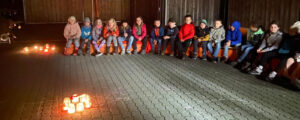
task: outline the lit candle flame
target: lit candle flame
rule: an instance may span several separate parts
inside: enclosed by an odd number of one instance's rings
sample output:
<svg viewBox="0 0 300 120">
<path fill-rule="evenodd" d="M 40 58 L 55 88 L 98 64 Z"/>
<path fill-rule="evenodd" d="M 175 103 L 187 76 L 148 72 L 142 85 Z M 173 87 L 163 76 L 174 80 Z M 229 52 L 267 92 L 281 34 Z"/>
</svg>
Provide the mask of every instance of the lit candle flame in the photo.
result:
<svg viewBox="0 0 300 120">
<path fill-rule="evenodd" d="M 64 105 L 63 110 L 68 111 L 69 114 L 72 114 L 76 112 L 81 112 L 91 107 L 90 97 L 88 95 L 84 94 L 83 94 L 79 96 L 76 94 L 72 95 L 69 99 L 68 97 L 64 98 Z"/>
</svg>

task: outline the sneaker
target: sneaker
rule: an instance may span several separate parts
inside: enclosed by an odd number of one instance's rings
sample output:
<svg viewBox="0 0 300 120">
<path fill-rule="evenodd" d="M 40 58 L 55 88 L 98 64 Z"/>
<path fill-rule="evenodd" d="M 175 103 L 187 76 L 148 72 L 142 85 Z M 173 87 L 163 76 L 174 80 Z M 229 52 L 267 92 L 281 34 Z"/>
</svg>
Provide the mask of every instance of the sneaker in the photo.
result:
<svg viewBox="0 0 300 120">
<path fill-rule="evenodd" d="M 277 76 L 277 72 L 273 71 L 273 73 L 272 71 L 266 79 L 268 81 L 273 81 L 276 76 Z"/>
<path fill-rule="evenodd" d="M 165 52 L 161 52 L 161 55 L 164 56 L 165 54 Z"/>
<path fill-rule="evenodd" d="M 124 55 L 125 54 L 125 50 L 122 50 L 120 55 Z"/>
<path fill-rule="evenodd" d="M 125 52 L 129 55 L 131 55 L 132 54 L 130 50 L 128 50 Z"/>
<path fill-rule="evenodd" d="M 87 50 L 86 53 L 86 55 L 91 55 L 91 54 L 90 50 Z"/>
<path fill-rule="evenodd" d="M 186 54 L 183 54 L 181 57 L 182 60 L 185 60 L 186 56 Z"/>
<path fill-rule="evenodd" d="M 250 74 L 255 75 L 259 75 L 263 72 L 263 68 L 264 67 L 260 66 L 258 67 L 254 70 L 250 72 Z"/>
<path fill-rule="evenodd" d="M 146 53 L 145 49 L 144 51 L 143 49 L 141 52 L 142 55 L 145 55 Z"/>
<path fill-rule="evenodd" d="M 104 54 L 100 52 L 97 52 L 95 56 L 98 57 L 102 56 Z"/>
<path fill-rule="evenodd" d="M 205 57 L 206 58 L 202 58 L 203 61 L 207 61 L 207 58 Z"/>
</svg>

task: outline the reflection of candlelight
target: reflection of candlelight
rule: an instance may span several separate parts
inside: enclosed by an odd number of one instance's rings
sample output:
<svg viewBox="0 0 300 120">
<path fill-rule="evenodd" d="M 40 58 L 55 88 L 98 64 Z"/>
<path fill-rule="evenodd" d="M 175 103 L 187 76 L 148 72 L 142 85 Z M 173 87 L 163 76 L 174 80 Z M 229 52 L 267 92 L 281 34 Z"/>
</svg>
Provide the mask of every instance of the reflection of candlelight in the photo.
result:
<svg viewBox="0 0 300 120">
<path fill-rule="evenodd" d="M 48 49 L 44 49 L 44 52 L 48 52 Z"/>
<path fill-rule="evenodd" d="M 25 47 L 24 50 L 26 52 L 30 51 L 29 50 L 28 47 Z"/>
<path fill-rule="evenodd" d="M 36 45 L 35 44 L 34 49 L 38 49 L 38 46 Z"/>
<path fill-rule="evenodd" d="M 84 94 L 83 94 L 79 96 L 76 94 L 72 95 L 69 99 L 68 97 L 64 99 L 64 105 L 63 110 L 68 111 L 69 115 L 70 114 L 77 112 L 81 112 L 85 110 L 86 109 L 91 107 L 90 97 L 88 95 Z"/>
<path fill-rule="evenodd" d="M 42 51 L 43 49 L 43 47 L 40 47 L 39 50 Z"/>
</svg>

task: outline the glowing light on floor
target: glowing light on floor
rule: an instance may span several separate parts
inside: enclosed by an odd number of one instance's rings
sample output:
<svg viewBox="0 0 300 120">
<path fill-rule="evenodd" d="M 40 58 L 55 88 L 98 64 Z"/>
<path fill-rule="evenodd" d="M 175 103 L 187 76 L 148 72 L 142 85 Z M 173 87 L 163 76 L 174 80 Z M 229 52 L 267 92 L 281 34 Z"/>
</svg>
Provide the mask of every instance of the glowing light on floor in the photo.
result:
<svg viewBox="0 0 300 120">
<path fill-rule="evenodd" d="M 67 113 L 72 114 L 76 112 L 81 112 L 91 107 L 91 103 L 89 95 L 85 94 L 83 94 L 79 96 L 76 94 L 75 94 L 70 97 L 68 97 L 64 98 L 64 105 L 63 110 L 69 112 Z"/>
<path fill-rule="evenodd" d="M 51 46 L 50 48 L 50 44 L 46 43 L 48 44 L 43 45 L 45 46 L 41 45 L 38 45 L 36 44 L 31 47 L 27 47 L 27 45 L 23 50 L 23 52 L 28 53 L 36 53 L 40 52 L 45 53 L 53 53 L 57 50 L 56 49 L 55 45 L 51 45 Z"/>
</svg>

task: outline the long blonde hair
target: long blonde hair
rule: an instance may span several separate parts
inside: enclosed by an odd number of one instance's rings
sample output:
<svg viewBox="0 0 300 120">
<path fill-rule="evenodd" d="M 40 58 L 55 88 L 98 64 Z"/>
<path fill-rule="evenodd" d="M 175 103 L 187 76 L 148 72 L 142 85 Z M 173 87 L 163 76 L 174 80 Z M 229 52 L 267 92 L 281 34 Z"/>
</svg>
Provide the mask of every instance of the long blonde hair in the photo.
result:
<svg viewBox="0 0 300 120">
<path fill-rule="evenodd" d="M 117 29 L 117 24 L 115 19 L 113 18 L 112 18 L 108 20 L 107 23 L 107 29 L 111 31 L 116 31 Z M 111 27 L 109 23 L 112 22 L 113 25 Z"/>
</svg>

